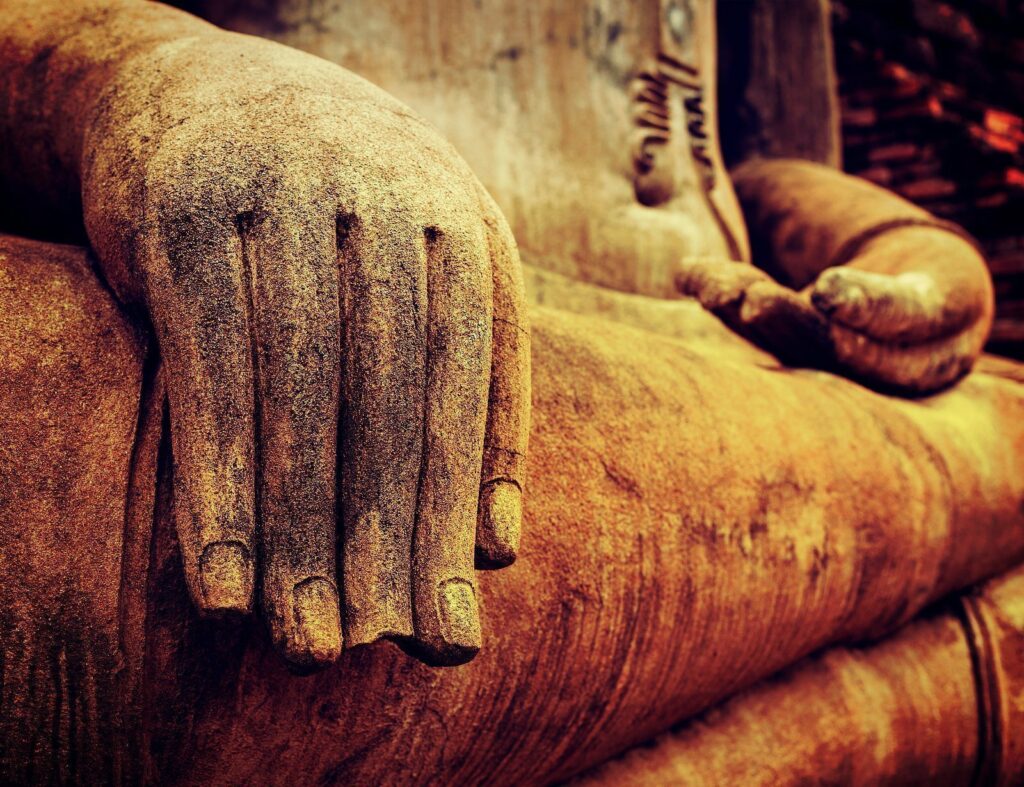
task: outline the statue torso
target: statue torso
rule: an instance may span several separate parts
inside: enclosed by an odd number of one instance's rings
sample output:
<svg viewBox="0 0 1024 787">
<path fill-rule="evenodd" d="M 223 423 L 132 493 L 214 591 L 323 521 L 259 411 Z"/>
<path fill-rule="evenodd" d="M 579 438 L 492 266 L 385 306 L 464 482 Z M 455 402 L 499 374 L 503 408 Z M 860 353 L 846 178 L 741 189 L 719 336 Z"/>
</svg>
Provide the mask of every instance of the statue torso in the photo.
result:
<svg viewBox="0 0 1024 787">
<path fill-rule="evenodd" d="M 272 37 L 344 65 L 393 93 L 438 126 L 468 161 L 508 217 L 526 260 L 577 278 L 625 290 L 660 295 L 672 293 L 674 262 L 682 256 L 746 257 L 746 234 L 717 146 L 714 8 L 712 0 L 583 0 L 518 3 L 511 0 L 434 0 L 413 4 L 393 0 L 335 3 L 324 0 L 279 0 L 272 4 L 207 0 L 200 9 L 212 21 L 240 31 Z"/>
</svg>

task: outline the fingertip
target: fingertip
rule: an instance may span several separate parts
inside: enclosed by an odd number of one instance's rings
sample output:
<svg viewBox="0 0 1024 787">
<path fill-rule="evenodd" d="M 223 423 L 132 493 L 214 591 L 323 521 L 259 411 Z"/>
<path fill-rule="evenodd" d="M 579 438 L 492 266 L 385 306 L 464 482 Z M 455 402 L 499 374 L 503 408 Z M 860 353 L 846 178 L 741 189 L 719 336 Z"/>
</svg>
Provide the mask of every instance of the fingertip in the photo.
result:
<svg viewBox="0 0 1024 787">
<path fill-rule="evenodd" d="M 202 596 L 197 605 L 203 615 L 215 617 L 233 614 L 246 614 L 251 611 L 254 571 L 249 551 L 240 541 L 223 541 L 209 544 L 205 547 L 199 561 L 199 585 Z"/>
<path fill-rule="evenodd" d="M 291 665 L 299 671 L 310 671 L 327 666 L 336 661 L 342 652 L 342 635 L 338 593 L 333 583 L 322 577 L 311 577 L 295 585 L 292 592 L 292 625 L 283 632 L 281 648 L 285 657 Z"/>
<path fill-rule="evenodd" d="M 506 567 L 514 562 L 517 556 L 520 542 L 522 513 L 522 491 L 516 483 L 502 480 L 484 486 L 480 495 L 476 541 L 476 562 L 478 568 L 493 569 Z"/>
<path fill-rule="evenodd" d="M 681 294 L 696 298 L 707 310 L 715 311 L 735 306 L 741 302 L 749 288 L 755 287 L 768 281 L 774 285 L 763 271 L 753 266 L 724 259 L 710 258 L 686 258 L 679 265 L 675 280 L 677 288 Z"/>
<path fill-rule="evenodd" d="M 433 605 L 436 616 L 436 627 L 432 632 L 417 631 L 421 651 L 421 657 L 430 664 L 436 666 L 457 666 L 468 662 L 478 653 L 482 644 L 482 635 L 474 586 L 471 581 L 461 578 L 451 578 L 440 583 L 436 588 Z"/>
<path fill-rule="evenodd" d="M 840 317 L 849 312 L 862 309 L 866 302 L 866 293 L 863 279 L 858 275 L 862 272 L 850 269 L 834 268 L 824 272 L 819 276 L 811 293 L 812 304 L 825 315 Z"/>
<path fill-rule="evenodd" d="M 482 635 L 474 586 L 470 581 L 459 578 L 447 580 L 440 585 L 436 594 L 441 634 L 451 663 L 462 663 L 472 658 L 481 647 Z"/>
<path fill-rule="evenodd" d="M 751 324 L 759 322 L 770 312 L 774 311 L 778 306 L 780 299 L 776 291 L 777 285 L 773 287 L 760 283 L 755 283 L 746 289 L 739 313 L 740 321 L 745 324 Z"/>
</svg>

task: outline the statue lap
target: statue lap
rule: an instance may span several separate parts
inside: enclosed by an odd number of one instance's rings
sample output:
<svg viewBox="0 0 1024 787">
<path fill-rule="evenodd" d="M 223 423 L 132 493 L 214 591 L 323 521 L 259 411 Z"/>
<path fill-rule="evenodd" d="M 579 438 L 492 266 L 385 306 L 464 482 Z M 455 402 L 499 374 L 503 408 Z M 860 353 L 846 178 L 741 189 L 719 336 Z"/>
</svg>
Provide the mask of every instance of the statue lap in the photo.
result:
<svg viewBox="0 0 1024 787">
<path fill-rule="evenodd" d="M 945 593 L 1004 569 L 1024 557 L 1020 502 L 1024 497 L 1024 389 L 1014 366 L 1001 375 L 976 373 L 948 393 L 918 402 L 886 398 L 829 375 L 716 359 L 683 341 L 544 307 L 534 309 L 534 415 L 522 554 L 514 568 L 479 578 L 485 647 L 473 663 L 454 669 L 429 669 L 385 642 L 348 651 L 337 666 L 308 678 L 288 673 L 257 623 L 199 620 L 188 603 L 170 517 L 171 462 L 159 438 L 162 400 L 155 368 L 144 369 L 145 341 L 92 276 L 82 251 L 5 239 L 0 267 L 4 346 L 0 421 L 13 449 L 2 456 L 3 625 L 15 635 L 4 637 L 2 716 L 14 742 L 2 768 L 77 769 L 77 775 L 124 774 L 132 766 L 170 781 L 261 781 L 270 772 L 324 781 L 518 782 L 562 779 L 643 740 L 827 643 L 878 638 Z"/>
<path fill-rule="evenodd" d="M 0 235 L 0 428 L 4 436 L 0 457 L 0 693 L 0 772 L 7 774 L 29 766 L 23 777 L 44 779 L 50 768 L 62 782 L 116 770 L 114 751 L 121 724 L 117 673 L 121 616 L 123 533 L 143 378 L 144 344 L 92 273 L 82 250 L 68 246 L 50 246 Z M 73 760 L 62 755 L 69 750 L 77 753 Z"/>
</svg>

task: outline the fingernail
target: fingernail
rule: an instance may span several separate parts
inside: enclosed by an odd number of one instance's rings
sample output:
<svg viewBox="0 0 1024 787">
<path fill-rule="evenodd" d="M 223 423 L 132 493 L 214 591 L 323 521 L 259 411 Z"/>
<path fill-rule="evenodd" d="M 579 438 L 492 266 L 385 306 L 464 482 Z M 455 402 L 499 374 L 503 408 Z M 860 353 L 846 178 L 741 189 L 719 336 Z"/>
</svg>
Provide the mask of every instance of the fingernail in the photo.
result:
<svg viewBox="0 0 1024 787">
<path fill-rule="evenodd" d="M 746 323 L 756 322 L 762 318 L 769 309 L 772 299 L 763 295 L 748 290 L 741 306 L 739 315 L 741 322 Z"/>
<path fill-rule="evenodd" d="M 341 653 L 342 641 L 338 593 L 333 584 L 321 577 L 314 577 L 297 584 L 293 592 L 293 608 L 295 620 L 295 642 L 291 643 L 289 658 L 302 665 L 326 665 L 336 660 Z"/>
<path fill-rule="evenodd" d="M 480 521 L 477 531 L 477 558 L 483 568 L 499 568 L 509 565 L 515 561 L 519 548 L 521 529 L 522 507 L 522 493 L 517 485 L 507 481 L 500 481 L 489 485 L 482 490 L 480 502 Z"/>
<path fill-rule="evenodd" d="M 206 546 L 199 560 L 200 581 L 206 613 L 221 614 L 231 612 L 248 613 L 251 607 L 252 593 L 252 567 L 248 557 L 248 551 L 241 543 L 234 541 L 212 543 Z"/>
<path fill-rule="evenodd" d="M 436 597 L 440 627 L 440 632 L 445 644 L 445 662 L 452 665 L 464 663 L 472 658 L 479 650 L 482 638 L 475 592 L 471 583 L 464 579 L 456 578 L 444 581 L 440 584 Z"/>
<path fill-rule="evenodd" d="M 864 287 L 859 284 L 850 284 L 842 294 L 844 296 L 843 299 L 847 304 L 860 305 L 867 300 L 867 292 Z"/>
</svg>

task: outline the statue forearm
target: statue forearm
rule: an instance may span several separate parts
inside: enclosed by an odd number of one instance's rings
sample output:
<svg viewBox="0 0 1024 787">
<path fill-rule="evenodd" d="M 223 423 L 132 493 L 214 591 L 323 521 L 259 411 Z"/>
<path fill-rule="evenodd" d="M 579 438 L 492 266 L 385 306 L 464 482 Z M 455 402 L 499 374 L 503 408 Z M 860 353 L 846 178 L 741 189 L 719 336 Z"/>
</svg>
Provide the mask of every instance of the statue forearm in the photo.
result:
<svg viewBox="0 0 1024 787">
<path fill-rule="evenodd" d="M 813 162 L 785 159 L 758 160 L 745 162 L 732 171 L 733 181 L 742 205 L 755 250 L 755 262 L 769 270 L 779 281 L 798 289 L 810 284 L 826 268 L 848 262 L 868 240 L 893 227 L 914 226 L 939 226 L 956 231 L 955 226 L 941 221 L 925 210 L 870 182 Z"/>
<path fill-rule="evenodd" d="M 59 0 L 9 0 L 0 9 L 0 196 L 7 211 L 6 222 L 29 227 L 46 236 L 65 236 L 81 230 L 81 168 L 84 138 L 99 100 L 117 100 L 105 95 L 116 75 L 136 55 L 175 38 L 213 33 L 217 29 L 180 11 L 157 4 L 132 0 L 86 0 L 70 3 Z"/>
<path fill-rule="evenodd" d="M 840 311 L 843 324 L 881 340 L 915 342 L 944 336 L 980 323 L 980 333 L 986 334 L 992 315 L 992 284 L 984 259 L 962 229 L 871 183 L 813 163 L 794 161 L 755 161 L 742 165 L 734 175 L 759 253 L 758 263 L 773 273 L 780 281 L 799 289 L 816 282 L 814 298 Z M 844 300 L 840 281 L 846 278 L 863 285 L 862 297 Z M 831 276 L 824 271 L 841 266 L 864 273 Z"/>
</svg>

